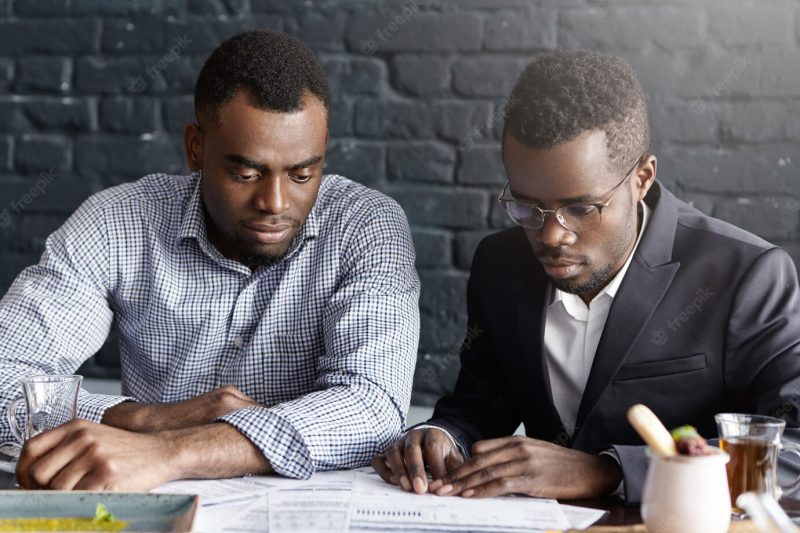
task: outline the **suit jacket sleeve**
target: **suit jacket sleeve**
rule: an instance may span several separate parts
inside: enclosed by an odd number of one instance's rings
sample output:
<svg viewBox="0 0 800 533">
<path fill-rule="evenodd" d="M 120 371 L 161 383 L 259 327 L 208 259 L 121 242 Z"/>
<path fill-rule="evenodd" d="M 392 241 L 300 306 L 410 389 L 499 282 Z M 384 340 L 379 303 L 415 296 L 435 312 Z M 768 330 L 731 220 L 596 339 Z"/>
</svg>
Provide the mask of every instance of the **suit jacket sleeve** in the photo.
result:
<svg viewBox="0 0 800 533">
<path fill-rule="evenodd" d="M 781 248 L 772 248 L 759 255 L 740 280 L 739 285 L 730 289 L 735 291 L 730 309 L 726 311 L 729 315 L 725 343 L 725 364 L 724 377 L 728 399 L 725 403 L 736 403 L 747 406 L 747 412 L 783 418 L 788 423 L 783 440 L 800 443 L 800 325 L 800 294 L 796 269 L 790 257 Z M 644 446 L 613 446 L 623 469 L 626 501 L 632 504 L 640 502 L 648 462 Z M 782 478 L 798 479 L 797 463 L 781 460 L 779 473 Z"/>
<path fill-rule="evenodd" d="M 441 427 L 450 433 L 464 452 L 468 455 L 474 443 L 480 440 L 511 435 L 521 422 L 521 416 L 517 408 L 506 394 L 508 387 L 501 375 L 501 371 L 492 348 L 491 333 L 483 316 L 482 291 L 486 291 L 486 297 L 491 297 L 491 291 L 486 288 L 491 261 L 483 260 L 489 255 L 483 242 L 478 248 L 474 257 L 467 292 L 468 328 L 460 353 L 461 367 L 453 393 L 444 397 L 438 401 L 431 420 L 426 423 Z"/>
</svg>

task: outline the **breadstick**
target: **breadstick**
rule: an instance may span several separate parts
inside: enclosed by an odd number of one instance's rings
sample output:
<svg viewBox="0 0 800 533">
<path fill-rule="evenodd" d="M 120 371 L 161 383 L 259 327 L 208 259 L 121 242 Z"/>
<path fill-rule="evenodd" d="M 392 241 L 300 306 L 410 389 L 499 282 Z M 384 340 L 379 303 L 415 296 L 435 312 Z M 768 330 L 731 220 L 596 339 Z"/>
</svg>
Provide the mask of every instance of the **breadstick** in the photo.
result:
<svg viewBox="0 0 800 533">
<path fill-rule="evenodd" d="M 669 432 L 654 413 L 647 407 L 641 404 L 637 404 L 628 409 L 627 416 L 629 422 L 654 453 L 666 456 L 672 456 L 677 454 L 675 442 Z"/>
</svg>

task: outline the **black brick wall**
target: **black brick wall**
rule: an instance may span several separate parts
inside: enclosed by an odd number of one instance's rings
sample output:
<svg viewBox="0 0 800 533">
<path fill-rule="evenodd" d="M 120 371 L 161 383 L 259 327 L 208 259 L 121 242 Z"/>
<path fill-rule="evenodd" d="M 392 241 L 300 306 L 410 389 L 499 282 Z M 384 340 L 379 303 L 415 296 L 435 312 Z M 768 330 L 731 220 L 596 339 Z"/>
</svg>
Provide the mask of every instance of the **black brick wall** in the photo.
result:
<svg viewBox="0 0 800 533">
<path fill-rule="evenodd" d="M 674 0 L 656 3 L 649 0 L 390 0 L 0 0 L 0 291 L 4 292 L 21 268 L 38 260 L 45 239 L 91 192 L 156 171 L 183 171 L 180 129 L 192 116 L 192 85 L 207 54 L 226 37 L 247 29 L 267 28 L 294 33 L 321 56 L 335 93 L 328 169 L 383 190 L 403 204 L 413 226 L 422 283 L 423 327 L 415 402 L 429 402 L 450 385 L 457 370 L 456 347 L 464 335 L 465 286 L 472 252 L 482 236 L 507 224 L 493 197 L 504 180 L 497 147 L 505 99 L 528 57 L 537 50 L 559 47 L 593 47 L 621 54 L 635 66 L 649 94 L 659 178 L 683 198 L 704 210 L 784 245 L 800 263 L 800 4 L 795 0 Z M 113 342 L 85 372 L 115 373 Z"/>
</svg>

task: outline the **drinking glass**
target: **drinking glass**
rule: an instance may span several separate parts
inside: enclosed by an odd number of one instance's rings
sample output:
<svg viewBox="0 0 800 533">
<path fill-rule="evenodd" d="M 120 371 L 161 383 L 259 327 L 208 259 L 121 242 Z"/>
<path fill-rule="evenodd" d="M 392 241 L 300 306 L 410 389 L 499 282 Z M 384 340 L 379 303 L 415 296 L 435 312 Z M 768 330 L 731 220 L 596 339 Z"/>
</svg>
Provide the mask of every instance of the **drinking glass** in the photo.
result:
<svg viewBox="0 0 800 533">
<path fill-rule="evenodd" d="M 784 443 L 781 439 L 786 423 L 783 419 L 759 415 L 728 413 L 715 414 L 720 442 L 720 448 L 730 455 L 730 460 L 727 466 L 727 475 L 731 500 L 731 506 L 734 513 L 742 514 L 743 510 L 737 504 L 737 497 L 746 492 L 765 493 L 777 501 L 783 492 L 795 490 L 800 484 L 800 477 L 786 486 L 779 485 L 777 478 L 777 467 L 778 457 L 782 450 L 800 456 L 800 446 L 792 443 Z"/>
<path fill-rule="evenodd" d="M 38 434 L 56 427 L 75 418 L 77 411 L 77 402 L 82 380 L 82 375 L 42 375 L 24 378 L 20 381 L 24 396 L 12 402 L 7 409 L 6 416 L 10 429 L 20 445 Z M 19 428 L 17 421 L 17 413 L 19 406 L 25 402 L 26 414 L 24 428 Z"/>
</svg>

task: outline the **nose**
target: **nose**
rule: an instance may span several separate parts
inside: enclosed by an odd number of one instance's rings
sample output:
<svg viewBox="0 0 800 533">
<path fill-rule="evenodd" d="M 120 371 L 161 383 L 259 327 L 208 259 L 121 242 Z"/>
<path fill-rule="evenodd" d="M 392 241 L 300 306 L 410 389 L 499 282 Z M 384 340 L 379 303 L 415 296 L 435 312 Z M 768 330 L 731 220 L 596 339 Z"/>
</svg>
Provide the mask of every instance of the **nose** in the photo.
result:
<svg viewBox="0 0 800 533">
<path fill-rule="evenodd" d="M 287 189 L 288 185 L 282 176 L 270 176 L 259 183 L 253 199 L 256 209 L 271 214 L 279 214 L 284 212 L 290 208 L 289 194 Z"/>
<path fill-rule="evenodd" d="M 536 239 L 543 245 L 548 248 L 556 248 L 560 246 L 573 244 L 576 239 L 576 234 L 562 226 L 554 213 L 550 212 L 546 214 L 543 226 L 535 232 Z"/>
</svg>

